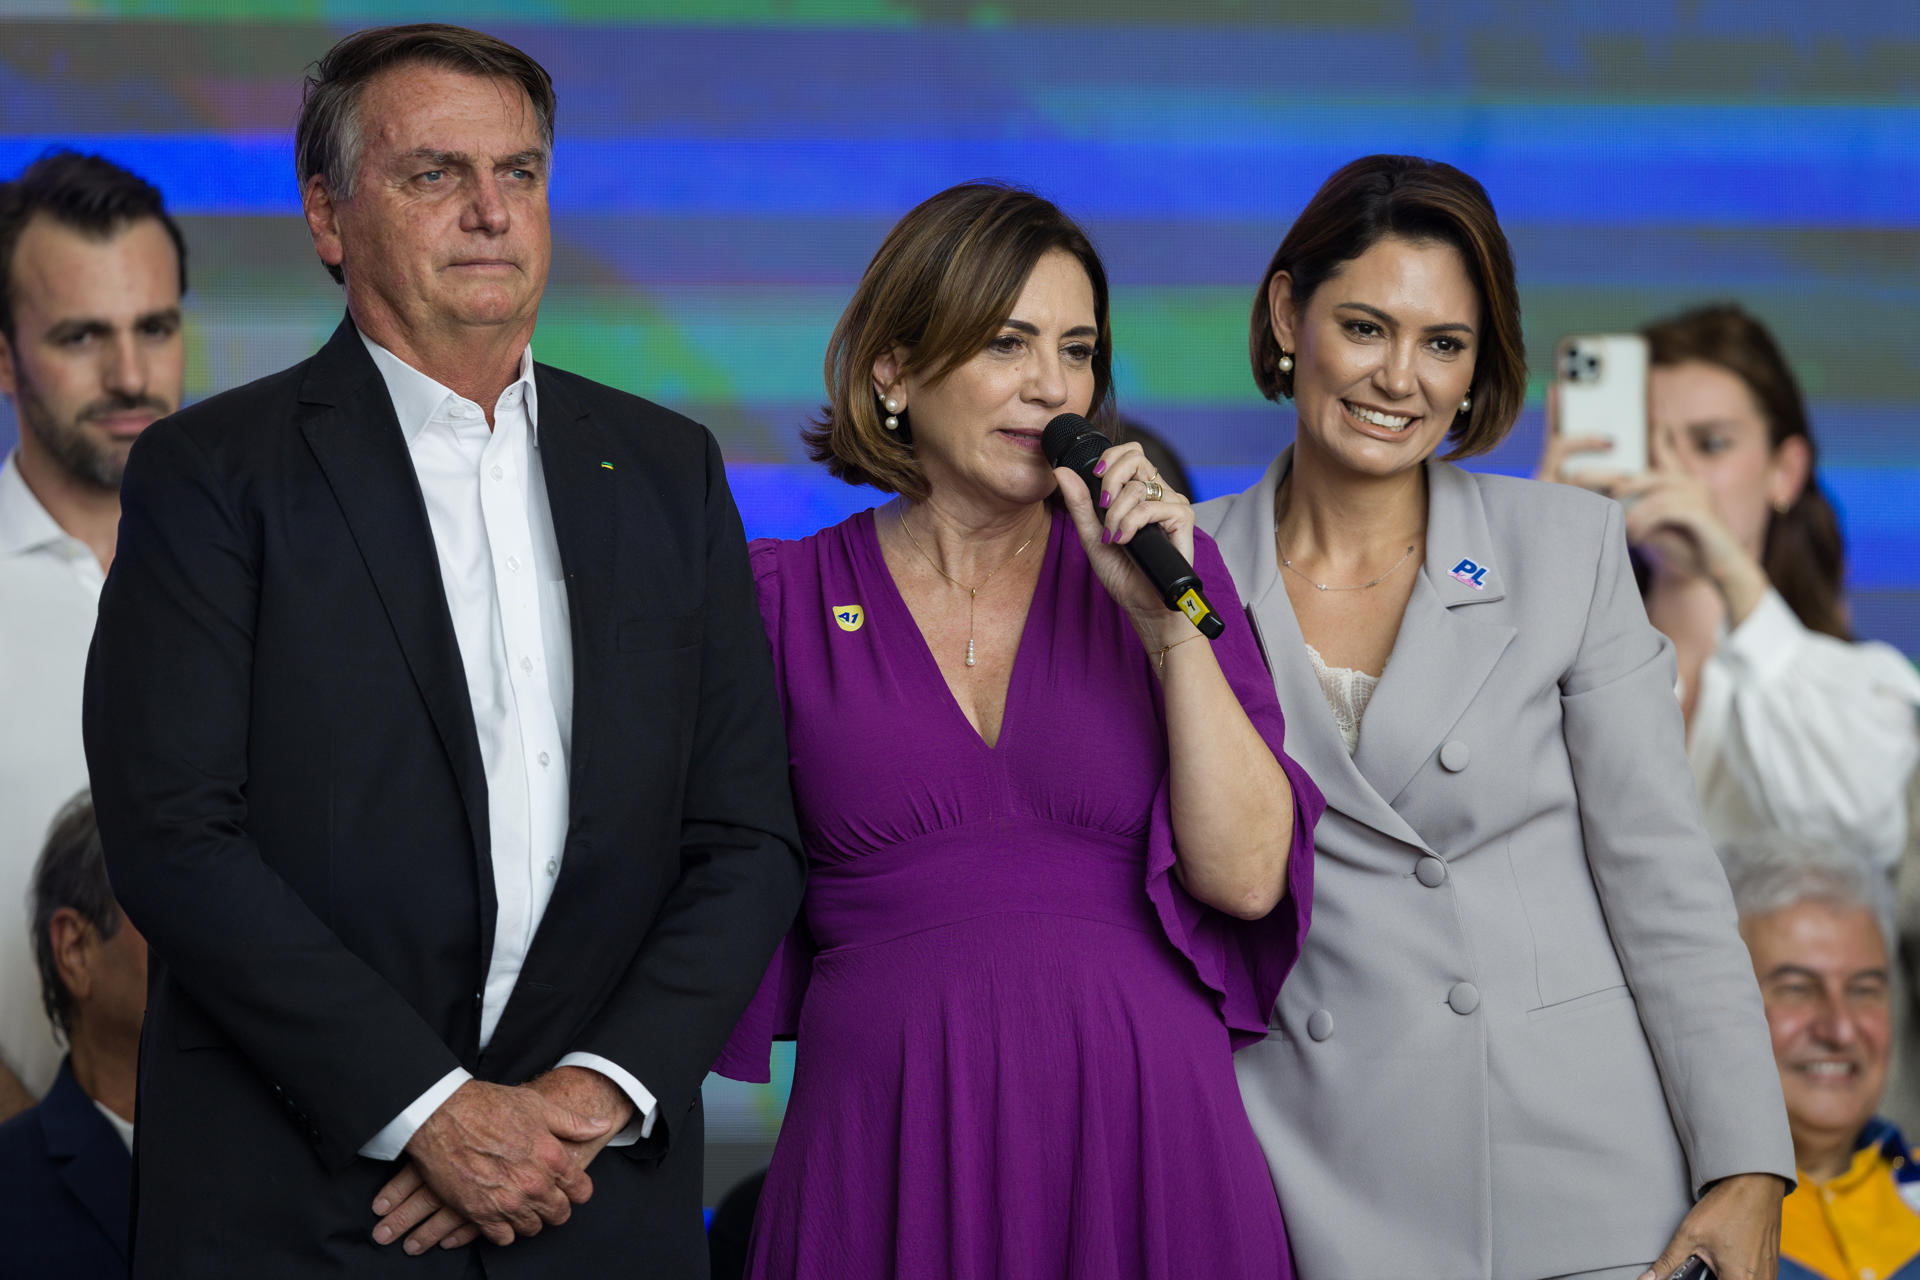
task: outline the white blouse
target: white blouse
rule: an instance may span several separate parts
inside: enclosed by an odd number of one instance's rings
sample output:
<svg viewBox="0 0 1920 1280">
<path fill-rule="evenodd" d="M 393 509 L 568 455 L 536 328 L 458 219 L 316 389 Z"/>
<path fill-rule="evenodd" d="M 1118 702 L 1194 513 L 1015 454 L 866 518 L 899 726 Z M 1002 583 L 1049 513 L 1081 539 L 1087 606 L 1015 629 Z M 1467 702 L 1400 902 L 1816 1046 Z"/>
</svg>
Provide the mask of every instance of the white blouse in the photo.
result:
<svg viewBox="0 0 1920 1280">
<path fill-rule="evenodd" d="M 1310 643 L 1306 648 L 1322 692 L 1333 715 L 1347 753 L 1351 757 L 1357 749 L 1361 720 L 1380 678 L 1352 668 L 1329 667 Z"/>
<path fill-rule="evenodd" d="M 1745 621 L 1729 632 L 1703 666 L 1687 750 L 1706 827 L 1716 843 L 1771 828 L 1855 849 L 1889 872 L 1896 866 L 1908 836 L 1907 787 L 1920 755 L 1920 674 L 1900 652 L 1879 642 L 1849 643 L 1806 628 L 1776 591 L 1770 590 Z"/>
</svg>

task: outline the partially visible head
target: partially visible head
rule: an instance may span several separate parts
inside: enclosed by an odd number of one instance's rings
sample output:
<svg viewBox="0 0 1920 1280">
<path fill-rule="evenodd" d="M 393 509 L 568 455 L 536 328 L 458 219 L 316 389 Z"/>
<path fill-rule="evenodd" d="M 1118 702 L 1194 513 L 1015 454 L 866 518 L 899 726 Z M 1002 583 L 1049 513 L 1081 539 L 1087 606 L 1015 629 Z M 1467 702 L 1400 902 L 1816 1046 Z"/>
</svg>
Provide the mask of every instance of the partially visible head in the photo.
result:
<svg viewBox="0 0 1920 1280">
<path fill-rule="evenodd" d="M 149 423 L 178 409 L 185 377 L 180 303 L 186 288 L 186 246 L 156 187 L 100 156 L 58 150 L 40 158 L 0 190 L 0 389 L 14 401 L 24 449 L 44 455 L 44 462 L 89 487 L 117 490 L 132 442 Z"/>
<path fill-rule="evenodd" d="M 55 1029 L 71 1043 L 84 1037 L 90 1045 L 116 1046 L 124 1052 L 136 1043 L 146 1003 L 147 951 L 145 941 L 118 906 L 109 881 L 89 794 L 83 792 L 57 814 L 34 870 L 29 892 L 34 950 L 39 971 L 44 1007 Z"/>
<path fill-rule="evenodd" d="M 1013 492 L 1033 484 L 1050 493 L 1053 476 L 1038 453 L 1037 433 L 1056 412 L 1104 415 L 1112 400 L 1108 288 L 1104 268 L 1086 233 L 1047 199 L 1022 190 L 993 183 L 971 183 L 944 190 L 913 209 L 890 231 L 868 267 L 834 332 L 824 364 L 829 403 L 805 437 L 810 455 L 841 479 L 921 500 L 929 493 L 928 466 L 951 462 Z M 1002 456 L 992 431 L 1023 433 L 1036 433 L 1031 450 Z M 903 404 L 898 430 L 884 427 L 883 393 Z"/>
<path fill-rule="evenodd" d="M 1194 502 L 1201 500 L 1183 460 L 1166 438 L 1140 421 L 1123 416 L 1120 421 L 1121 439 L 1139 444 L 1148 461 L 1170 488 Z"/>
<path fill-rule="evenodd" d="M 1512 254 L 1489 199 L 1478 181 L 1450 165 L 1414 157 L 1377 155 L 1356 160 L 1330 176 L 1296 220 L 1270 262 L 1253 300 L 1249 351 L 1256 384 L 1269 399 L 1295 398 L 1303 432 L 1321 428 L 1377 467 L 1403 465 L 1406 456 L 1423 461 L 1445 438 L 1454 444 L 1448 458 L 1475 456 L 1494 447 L 1511 428 L 1525 397 L 1526 364 Z M 1371 412 L 1374 422 L 1343 412 L 1343 403 Z M 1343 440 L 1348 427 L 1366 438 Z"/>
<path fill-rule="evenodd" d="M 554 133 L 555 96 L 550 78 L 537 61 L 502 40 L 476 31 L 439 23 L 362 30 L 335 44 L 307 77 L 294 143 L 305 214 L 320 258 L 334 278 L 347 284 L 350 309 L 376 326 L 383 315 L 410 331 L 504 324 L 531 326 L 550 260 L 547 189 Z"/>
<path fill-rule="evenodd" d="M 1749 553 L 1762 562 L 1775 586 L 1807 627 L 1850 639 L 1841 593 L 1845 554 L 1836 516 L 1814 481 L 1816 451 L 1801 390 L 1775 339 L 1762 323 L 1736 304 L 1713 304 L 1657 321 L 1644 328 L 1652 366 L 1649 377 L 1650 428 L 1663 437 L 1678 465 L 1706 484 L 1716 513 Z"/>
<path fill-rule="evenodd" d="M 1884 1090 L 1891 1052 L 1892 1018 L 1890 989 L 1893 928 L 1891 892 L 1882 874 L 1857 854 L 1775 833 L 1731 843 L 1720 851 L 1763 998 L 1792 1132 L 1804 1158 L 1817 1151 L 1847 1150 L 1874 1113 Z"/>
</svg>

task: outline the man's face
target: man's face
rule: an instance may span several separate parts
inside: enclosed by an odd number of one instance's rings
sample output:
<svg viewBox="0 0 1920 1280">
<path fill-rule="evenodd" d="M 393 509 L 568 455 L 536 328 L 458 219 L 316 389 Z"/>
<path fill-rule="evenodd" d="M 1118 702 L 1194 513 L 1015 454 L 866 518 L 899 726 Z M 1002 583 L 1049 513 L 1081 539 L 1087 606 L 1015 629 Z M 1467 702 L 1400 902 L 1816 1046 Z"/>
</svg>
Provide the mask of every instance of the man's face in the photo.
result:
<svg viewBox="0 0 1920 1280">
<path fill-rule="evenodd" d="M 121 1038 L 136 1044 L 144 1016 L 147 992 L 148 945 L 139 930 L 124 915 L 113 937 L 99 944 L 98 978 L 87 1015 L 100 1019 L 115 1030 Z"/>
<path fill-rule="evenodd" d="M 416 63 L 388 69 L 366 85 L 358 110 L 364 143 L 351 200 L 334 202 L 316 177 L 306 190 L 309 222 L 321 260 L 344 269 L 350 309 L 363 328 L 393 329 L 413 342 L 454 339 L 476 328 L 524 327 L 530 335 L 552 256 L 547 202 L 548 150 L 527 93 L 516 84 Z"/>
<path fill-rule="evenodd" d="M 84 484 L 116 491 L 134 439 L 153 421 L 179 408 L 184 374 L 179 261 L 172 240 L 158 220 L 143 218 L 101 241 L 38 214 L 24 228 L 16 244 L 11 269 L 13 338 L 0 337 L 0 389 L 13 399 L 25 447 L 43 452 L 54 466 Z"/>
<path fill-rule="evenodd" d="M 1872 1117 L 1885 1087 L 1891 1040 L 1888 956 L 1879 928 L 1870 910 L 1809 901 L 1768 913 L 1743 917 L 1740 928 L 1751 955 L 1764 1000 L 1777 1065 L 1796 1146 L 1803 1151 L 1845 1149 Z"/>
</svg>

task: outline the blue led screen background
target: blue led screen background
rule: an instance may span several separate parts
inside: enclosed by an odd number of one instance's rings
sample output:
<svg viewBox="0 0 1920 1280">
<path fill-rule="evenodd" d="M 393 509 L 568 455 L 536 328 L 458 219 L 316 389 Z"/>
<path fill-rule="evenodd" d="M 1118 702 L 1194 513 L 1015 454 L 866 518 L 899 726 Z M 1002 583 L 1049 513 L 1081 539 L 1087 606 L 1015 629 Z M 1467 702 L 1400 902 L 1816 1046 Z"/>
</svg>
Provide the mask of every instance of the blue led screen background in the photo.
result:
<svg viewBox="0 0 1920 1280">
<path fill-rule="evenodd" d="M 191 242 L 188 396 L 199 398 L 303 359 L 338 323 L 342 297 L 315 260 L 297 210 L 290 141 L 302 68 L 351 28 L 430 18 L 486 27 L 536 54 L 554 75 L 560 99 L 553 199 L 556 261 L 535 344 L 539 357 L 687 411 L 718 433 L 750 535 L 796 536 L 876 501 L 806 463 L 796 430 L 821 397 L 821 354 L 841 306 L 888 225 L 916 201 L 954 181 L 995 176 L 1040 189 L 1089 224 L 1113 276 L 1117 385 L 1123 410 L 1160 430 L 1189 461 L 1202 497 L 1247 486 L 1291 433 L 1290 413 L 1258 398 L 1246 367 L 1245 324 L 1254 285 L 1290 220 L 1333 167 L 1368 151 L 1412 152 L 1455 162 L 1486 183 L 1516 250 L 1534 385 L 1511 441 L 1474 466 L 1525 474 L 1537 454 L 1546 354 L 1566 331 L 1626 328 L 1700 300 L 1738 298 L 1775 327 L 1809 394 L 1826 484 L 1849 538 L 1851 599 L 1859 632 L 1920 653 L 1920 4 L 1717 0 L 1562 5 L 1513 0 L 1317 0 L 982 4 L 964 0 L 722 0 L 710 4 L 576 0 L 395 5 L 359 0 L 252 3 L 0 1 L 0 174 L 12 174 L 49 144 L 98 149 L 164 189 Z M 785 1093 L 716 1083 L 707 1092 L 716 1182 L 762 1156 Z M 0 447 L 11 446 L 15 426 L 0 409 Z"/>
</svg>

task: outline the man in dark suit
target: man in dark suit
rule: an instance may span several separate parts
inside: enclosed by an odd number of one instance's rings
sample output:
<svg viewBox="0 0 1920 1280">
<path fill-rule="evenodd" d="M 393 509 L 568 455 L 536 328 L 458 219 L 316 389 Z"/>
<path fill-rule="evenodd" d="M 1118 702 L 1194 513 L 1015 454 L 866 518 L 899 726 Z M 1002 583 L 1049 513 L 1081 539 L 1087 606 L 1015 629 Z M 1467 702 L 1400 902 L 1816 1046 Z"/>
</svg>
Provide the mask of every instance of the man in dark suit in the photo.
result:
<svg viewBox="0 0 1920 1280">
<path fill-rule="evenodd" d="M 107 874 L 91 805 L 84 792 L 57 814 L 32 875 L 28 895 L 35 958 L 45 1011 L 70 1048 L 47 1094 L 37 1105 L 0 1127 L 0 1280 L 91 1280 L 125 1276 L 136 1066 L 147 976 L 147 944 L 116 904 Z"/>
<path fill-rule="evenodd" d="M 123 530 L 89 664 L 84 728 L 106 853 L 121 900 L 154 946 L 154 975 L 142 1057 L 133 1250 L 136 1276 L 702 1275 L 700 1083 L 798 906 L 802 874 L 779 715 L 738 522 L 714 440 L 693 422 L 532 360 L 529 342 L 550 256 L 546 193 L 554 104 L 545 70 L 509 44 L 458 27 L 420 26 L 361 32 L 335 45 L 308 80 L 296 145 L 306 216 L 321 261 L 346 285 L 348 320 L 310 361 L 156 423 L 133 452 L 123 492 Z"/>
</svg>

